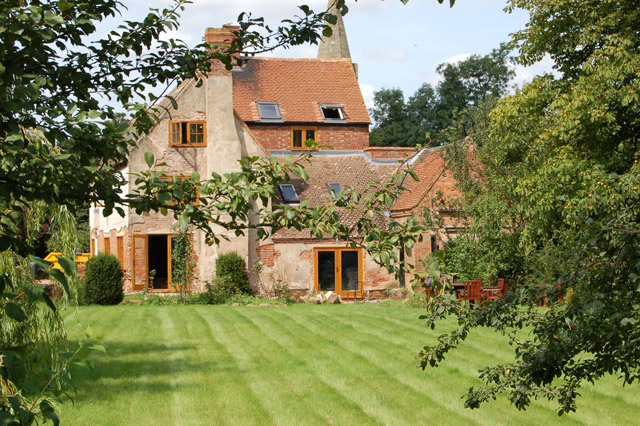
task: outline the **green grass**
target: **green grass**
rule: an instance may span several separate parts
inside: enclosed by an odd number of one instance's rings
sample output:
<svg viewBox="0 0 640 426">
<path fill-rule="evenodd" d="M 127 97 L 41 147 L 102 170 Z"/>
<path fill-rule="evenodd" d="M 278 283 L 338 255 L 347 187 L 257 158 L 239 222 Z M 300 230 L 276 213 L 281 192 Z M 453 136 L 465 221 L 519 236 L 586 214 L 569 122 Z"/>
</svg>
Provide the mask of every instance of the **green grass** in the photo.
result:
<svg viewBox="0 0 640 426">
<path fill-rule="evenodd" d="M 464 409 L 461 397 L 469 387 L 483 384 L 477 377 L 477 370 L 490 363 L 508 361 L 512 355 L 505 341 L 490 330 L 482 330 L 472 336 L 461 349 L 453 352 L 440 368 L 423 371 L 416 367 L 416 355 L 424 344 L 432 344 L 437 333 L 427 329 L 418 318 L 422 310 L 382 304 L 355 304 L 349 305 L 296 305 L 283 308 L 214 306 L 128 306 L 80 308 L 77 319 L 71 312 L 66 320 L 71 339 L 77 339 L 88 324 L 96 334 L 103 334 L 107 355 L 91 355 L 95 371 L 74 370 L 78 390 L 74 403 L 61 406 L 63 424 L 100 425 L 282 424 L 287 425 L 341 424 L 365 425 L 369 424 L 508 425 L 574 424 L 607 425 L 640 424 L 640 393 L 637 385 L 623 387 L 612 376 L 583 389 L 577 413 L 557 417 L 555 403 L 537 401 L 525 412 L 518 412 L 504 397 L 478 410 Z"/>
</svg>

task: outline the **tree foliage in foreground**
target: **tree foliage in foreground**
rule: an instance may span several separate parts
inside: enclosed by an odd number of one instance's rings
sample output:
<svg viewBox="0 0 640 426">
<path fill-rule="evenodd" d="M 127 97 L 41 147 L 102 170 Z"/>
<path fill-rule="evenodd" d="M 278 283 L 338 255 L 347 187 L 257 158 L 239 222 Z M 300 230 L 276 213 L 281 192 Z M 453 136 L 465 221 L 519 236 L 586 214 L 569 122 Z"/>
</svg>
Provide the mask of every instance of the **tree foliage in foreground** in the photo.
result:
<svg viewBox="0 0 640 426">
<path fill-rule="evenodd" d="M 467 307 L 458 312 L 458 304 L 446 297 L 437 298 L 425 318 L 432 328 L 445 314 L 456 313 L 459 328 L 440 336 L 437 345 L 425 347 L 420 356 L 422 367 L 436 366 L 477 327 L 489 326 L 508 336 L 516 351 L 513 361 L 484 368 L 480 375 L 486 386 L 469 390 L 465 404 L 473 409 L 505 392 L 516 407 L 523 410 L 535 399 L 544 398 L 558 401 L 560 414 L 576 410 L 581 386 L 610 374 L 618 376 L 625 385 L 640 379 L 640 146 L 640 32 L 640 11 L 637 1 L 511 0 L 508 8 L 523 8 L 531 14 L 527 28 L 515 34 L 512 45 L 520 50 L 519 62 L 528 65 L 549 54 L 561 76 L 539 77 L 514 95 L 501 99 L 486 121 L 476 120 L 472 133 L 477 164 L 468 164 L 467 144 L 458 144 L 449 151 L 449 163 L 461 181 L 470 218 L 470 231 L 480 250 L 510 249 L 511 256 L 481 258 L 476 270 L 491 269 L 497 274 L 510 274 L 515 288 L 504 298 L 479 308 Z M 478 262 L 478 254 L 455 246 L 449 249 L 463 261 Z M 450 140 L 458 140 L 460 127 L 451 129 Z"/>
<path fill-rule="evenodd" d="M 477 107 L 491 99 L 498 99 L 506 93 L 509 82 L 514 75 L 514 71 L 509 65 L 508 48 L 503 45 L 486 56 L 474 55 L 457 63 L 442 63 L 436 69 L 442 80 L 435 87 L 425 82 L 406 102 L 403 93 L 399 88 L 377 90 L 374 95 L 374 107 L 369 111 L 376 124 L 371 131 L 371 146 L 406 146 L 427 145 L 432 139 L 436 139 L 441 132 L 452 124 L 455 118 L 466 109 Z"/>
</svg>

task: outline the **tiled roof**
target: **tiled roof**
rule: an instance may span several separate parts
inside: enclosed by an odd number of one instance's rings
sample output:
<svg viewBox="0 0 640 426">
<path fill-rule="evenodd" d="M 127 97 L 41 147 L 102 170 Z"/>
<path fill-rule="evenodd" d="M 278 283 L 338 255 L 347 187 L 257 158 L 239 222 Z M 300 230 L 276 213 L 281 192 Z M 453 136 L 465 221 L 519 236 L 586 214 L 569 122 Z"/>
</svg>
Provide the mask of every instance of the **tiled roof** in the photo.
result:
<svg viewBox="0 0 640 426">
<path fill-rule="evenodd" d="M 420 181 L 417 181 L 408 175 L 404 179 L 403 185 L 406 190 L 404 191 L 391 209 L 393 214 L 400 213 L 413 209 L 419 205 L 445 171 L 443 153 L 442 147 L 427 149 L 423 150 L 412 166 Z M 452 191 L 457 192 L 456 188 L 451 188 Z"/>
<path fill-rule="evenodd" d="M 259 117 L 256 102 L 278 102 L 284 122 L 324 122 L 318 103 L 338 103 L 344 105 L 345 122 L 350 123 L 371 123 L 350 59 L 311 59 L 271 58 L 249 58 L 242 67 L 233 70 L 233 87 L 234 109 L 241 120 L 246 122 L 259 121 Z"/>
<path fill-rule="evenodd" d="M 341 183 L 343 188 L 352 188 L 362 193 L 370 182 L 375 179 L 382 183 L 387 182 L 398 168 L 398 164 L 375 165 L 370 162 L 362 155 L 355 155 L 351 156 L 319 157 L 312 157 L 312 165 L 304 165 L 309 176 L 309 180 L 291 179 L 300 201 L 309 200 L 312 207 L 331 202 L 327 187 L 327 183 Z M 350 210 L 338 207 L 337 211 L 341 219 L 341 223 L 351 226 L 361 217 L 361 212 L 357 209 Z M 274 239 L 283 238 L 311 238 L 310 231 L 298 231 L 294 229 L 282 229 L 273 235 Z M 381 217 L 377 219 L 382 225 L 387 219 Z"/>
</svg>

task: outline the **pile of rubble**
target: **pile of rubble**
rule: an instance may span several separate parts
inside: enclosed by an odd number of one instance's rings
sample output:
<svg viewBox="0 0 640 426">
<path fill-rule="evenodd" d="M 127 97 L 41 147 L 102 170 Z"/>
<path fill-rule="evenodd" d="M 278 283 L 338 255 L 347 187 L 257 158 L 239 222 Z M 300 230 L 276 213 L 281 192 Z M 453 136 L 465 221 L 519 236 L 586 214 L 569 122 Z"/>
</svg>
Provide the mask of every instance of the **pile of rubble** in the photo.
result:
<svg viewBox="0 0 640 426">
<path fill-rule="evenodd" d="M 303 297 L 302 299 L 305 303 L 316 304 L 337 304 L 341 303 L 341 299 L 339 295 L 330 291 L 326 293 L 322 293 L 315 295 L 308 295 Z"/>
</svg>

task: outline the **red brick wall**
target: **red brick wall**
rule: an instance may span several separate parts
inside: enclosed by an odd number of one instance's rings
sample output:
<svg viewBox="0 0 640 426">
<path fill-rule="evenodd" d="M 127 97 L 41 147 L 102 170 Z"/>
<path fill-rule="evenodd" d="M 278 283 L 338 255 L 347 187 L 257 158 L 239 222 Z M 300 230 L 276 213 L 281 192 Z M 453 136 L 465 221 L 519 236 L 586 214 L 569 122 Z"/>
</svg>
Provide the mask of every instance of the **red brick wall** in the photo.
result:
<svg viewBox="0 0 640 426">
<path fill-rule="evenodd" d="M 275 264 L 275 259 L 280 256 L 280 252 L 276 250 L 274 244 L 268 244 L 258 247 L 256 250 L 258 258 L 266 267 L 273 267 Z"/>
<path fill-rule="evenodd" d="M 363 150 L 369 146 L 369 132 L 367 124 L 358 124 L 328 125 L 320 123 L 303 124 L 299 125 L 283 124 L 263 124 L 247 123 L 261 145 L 268 150 L 287 150 L 291 149 L 291 129 L 294 127 L 312 127 L 317 128 L 317 142 L 331 146 L 336 150 Z"/>
</svg>

